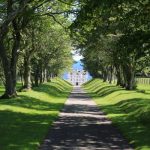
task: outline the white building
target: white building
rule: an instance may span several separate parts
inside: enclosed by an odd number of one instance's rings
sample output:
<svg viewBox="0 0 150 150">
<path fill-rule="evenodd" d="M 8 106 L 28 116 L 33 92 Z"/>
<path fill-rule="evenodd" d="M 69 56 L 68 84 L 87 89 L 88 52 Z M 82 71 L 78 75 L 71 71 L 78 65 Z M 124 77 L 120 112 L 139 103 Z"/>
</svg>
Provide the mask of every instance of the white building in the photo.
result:
<svg viewBox="0 0 150 150">
<path fill-rule="evenodd" d="M 87 82 L 88 78 L 88 73 L 86 71 L 82 70 L 72 70 L 72 71 L 68 73 L 68 81 L 74 85 L 75 86 L 79 86 L 86 82 Z"/>
</svg>

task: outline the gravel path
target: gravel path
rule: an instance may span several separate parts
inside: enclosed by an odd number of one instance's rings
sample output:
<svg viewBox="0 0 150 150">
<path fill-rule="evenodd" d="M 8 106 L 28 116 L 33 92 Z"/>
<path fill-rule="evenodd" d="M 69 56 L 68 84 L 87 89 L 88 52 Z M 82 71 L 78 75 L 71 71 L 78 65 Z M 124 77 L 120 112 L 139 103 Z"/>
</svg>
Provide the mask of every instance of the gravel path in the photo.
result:
<svg viewBox="0 0 150 150">
<path fill-rule="evenodd" d="M 54 125 L 50 130 L 47 136 L 43 142 L 40 148 L 40 150 L 132 150 L 132 149 L 126 141 L 121 135 L 118 131 L 106 117 L 107 116 L 103 114 L 103 112 L 99 110 L 94 101 L 89 98 L 83 90 L 79 87 L 74 87 L 74 89 L 66 103 L 65 106 L 58 119 L 54 124 Z"/>
</svg>

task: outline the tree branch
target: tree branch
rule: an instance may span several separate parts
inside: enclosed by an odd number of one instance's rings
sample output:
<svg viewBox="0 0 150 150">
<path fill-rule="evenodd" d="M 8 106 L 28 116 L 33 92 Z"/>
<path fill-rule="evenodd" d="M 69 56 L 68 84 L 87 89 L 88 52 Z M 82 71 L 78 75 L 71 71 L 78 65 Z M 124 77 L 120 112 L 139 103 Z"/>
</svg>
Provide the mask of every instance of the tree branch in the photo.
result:
<svg viewBox="0 0 150 150">
<path fill-rule="evenodd" d="M 13 12 L 8 14 L 6 19 L 0 27 L 0 38 L 1 40 L 6 33 L 7 33 L 9 24 L 21 13 L 23 12 L 27 4 L 33 0 L 24 0 L 20 5 L 18 9 L 17 10 Z"/>
<path fill-rule="evenodd" d="M 56 19 L 54 15 L 50 14 L 47 15 L 51 17 L 52 17 L 54 21 L 64 28 L 65 29 L 67 28 L 61 24 L 63 23 L 61 23 Z"/>
</svg>

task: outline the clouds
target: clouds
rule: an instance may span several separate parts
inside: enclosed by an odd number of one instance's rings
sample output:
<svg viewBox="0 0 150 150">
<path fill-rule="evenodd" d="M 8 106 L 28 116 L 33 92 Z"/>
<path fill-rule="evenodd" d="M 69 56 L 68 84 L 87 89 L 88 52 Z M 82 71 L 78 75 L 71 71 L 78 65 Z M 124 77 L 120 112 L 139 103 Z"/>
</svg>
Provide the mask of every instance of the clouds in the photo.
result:
<svg viewBox="0 0 150 150">
<path fill-rule="evenodd" d="M 84 57 L 82 55 L 78 54 L 73 54 L 73 59 L 76 61 L 78 61 L 82 59 Z"/>
</svg>

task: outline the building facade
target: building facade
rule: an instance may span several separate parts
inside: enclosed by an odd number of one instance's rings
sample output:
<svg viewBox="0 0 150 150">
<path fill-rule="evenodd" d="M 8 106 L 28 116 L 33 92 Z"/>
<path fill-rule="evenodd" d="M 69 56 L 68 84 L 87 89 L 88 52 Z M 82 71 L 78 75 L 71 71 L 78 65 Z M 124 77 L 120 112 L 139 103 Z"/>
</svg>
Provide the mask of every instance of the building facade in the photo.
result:
<svg viewBox="0 0 150 150">
<path fill-rule="evenodd" d="M 68 73 L 68 81 L 75 86 L 79 86 L 86 82 L 87 82 L 88 78 L 88 73 L 84 70 L 72 70 L 72 71 Z"/>
</svg>

